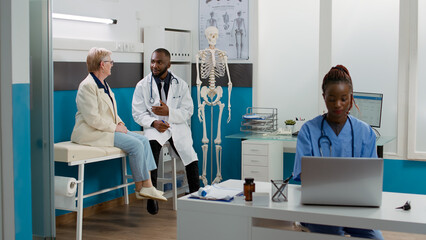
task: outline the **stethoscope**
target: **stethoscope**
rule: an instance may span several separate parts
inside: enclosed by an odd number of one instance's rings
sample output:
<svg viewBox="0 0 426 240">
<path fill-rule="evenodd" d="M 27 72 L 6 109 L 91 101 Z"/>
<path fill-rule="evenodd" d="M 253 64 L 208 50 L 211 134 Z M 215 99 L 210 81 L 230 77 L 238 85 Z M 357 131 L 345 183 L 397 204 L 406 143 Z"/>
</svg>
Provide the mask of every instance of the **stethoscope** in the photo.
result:
<svg viewBox="0 0 426 240">
<path fill-rule="evenodd" d="M 153 80 L 153 77 L 151 73 L 150 86 L 150 99 L 149 101 L 152 105 L 155 102 L 153 96 L 153 92 L 152 88 L 153 82 L 152 84 Z M 171 77 L 170 81 L 170 85 L 169 90 L 173 82 L 174 79 L 176 83 L 176 84 L 180 84 L 179 83 L 178 79 L 173 76 L 174 75 L 170 73 Z M 175 98 L 174 96 L 173 98 Z"/>
<path fill-rule="evenodd" d="M 324 122 L 326 118 L 326 114 L 324 114 L 321 124 L 321 135 L 318 140 L 318 146 L 321 156 L 323 156 L 323 153 L 321 147 L 321 141 L 325 139 L 327 141 L 328 141 L 330 151 L 330 155 L 331 157 L 332 143 L 329 137 L 325 134 L 324 129 Z M 354 157 L 354 131 L 353 127 L 352 122 L 349 116 L 347 118 L 349 122 L 351 127 L 352 141 L 352 157 Z"/>
</svg>

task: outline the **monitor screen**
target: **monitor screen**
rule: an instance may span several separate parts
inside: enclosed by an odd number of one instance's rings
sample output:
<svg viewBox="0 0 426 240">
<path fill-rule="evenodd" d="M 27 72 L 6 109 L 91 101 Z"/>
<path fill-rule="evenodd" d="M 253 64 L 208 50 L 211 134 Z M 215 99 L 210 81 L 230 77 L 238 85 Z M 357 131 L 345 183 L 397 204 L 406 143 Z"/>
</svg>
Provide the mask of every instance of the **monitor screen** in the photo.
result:
<svg viewBox="0 0 426 240">
<path fill-rule="evenodd" d="M 380 128 L 381 122 L 382 104 L 383 98 L 383 94 L 377 93 L 355 92 L 353 94 L 355 102 L 359 109 L 359 111 L 354 105 L 350 113 L 353 116 L 367 123 L 372 127 Z"/>
</svg>

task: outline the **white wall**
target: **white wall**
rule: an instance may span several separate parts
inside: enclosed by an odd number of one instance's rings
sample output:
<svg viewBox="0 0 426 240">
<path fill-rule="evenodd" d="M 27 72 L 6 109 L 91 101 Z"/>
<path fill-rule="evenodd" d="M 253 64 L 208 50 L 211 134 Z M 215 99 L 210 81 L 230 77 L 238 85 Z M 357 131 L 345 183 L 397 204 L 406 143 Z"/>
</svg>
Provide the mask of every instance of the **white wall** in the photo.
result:
<svg viewBox="0 0 426 240">
<path fill-rule="evenodd" d="M 280 127 L 285 119 L 297 117 L 311 118 L 324 110 L 320 88 L 323 76 L 333 65 L 342 64 L 348 67 L 352 77 L 355 91 L 375 92 L 384 93 L 382 117 L 382 125 L 379 130 L 382 135 L 396 137 L 394 141 L 385 145 L 385 157 L 400 159 L 417 159 L 424 160 L 426 156 L 426 139 L 422 133 L 426 130 L 424 108 L 425 71 L 423 66 L 426 61 L 425 45 L 424 8 L 426 0 L 412 1 L 384 0 L 350 0 L 344 1 L 328 0 L 279 1 L 263 0 L 258 3 L 259 21 L 257 79 L 254 86 L 254 107 L 278 107 Z M 417 19 L 417 10 L 419 17 L 419 23 Z M 419 35 L 417 40 L 417 29 Z"/>
<path fill-rule="evenodd" d="M 398 51 L 399 29 L 399 0 L 347 0 L 345 1 L 333 1 L 332 9 L 332 65 L 342 64 L 347 67 L 351 75 L 354 87 L 354 91 L 364 92 L 383 93 L 383 106 L 381 126 L 378 130 L 382 135 L 389 136 L 397 136 L 398 70 Z M 385 145 L 385 151 L 389 153 L 396 154 L 396 140 L 390 143 Z"/>
<path fill-rule="evenodd" d="M 318 93 L 319 39 L 319 0 L 287 1 L 261 0 L 258 4 L 259 19 L 258 24 L 259 31 L 258 38 L 258 68 L 257 79 L 254 90 L 254 107 L 269 107 L 278 108 L 278 115 L 279 127 L 283 126 L 286 119 L 292 119 L 299 117 L 309 119 L 317 115 L 318 109 Z"/>
<path fill-rule="evenodd" d="M 82 39 L 121 41 L 128 41 L 141 42 L 142 38 L 141 27 L 151 25 L 169 25 L 172 21 L 172 8 L 164 7 L 170 5 L 173 0 L 92 0 L 88 1 L 82 0 L 54 0 L 52 4 L 54 13 L 60 13 L 87 16 L 118 19 L 118 24 L 114 25 L 107 25 L 101 24 L 62 20 L 55 20 L 53 23 L 53 36 L 58 37 Z"/>
<path fill-rule="evenodd" d="M 157 26 L 189 30 L 192 32 L 193 57 L 193 62 L 195 62 L 195 56 L 199 49 L 198 38 L 198 11 L 199 5 L 198 0 L 181 0 L 177 1 L 169 0 L 93 0 L 89 1 L 79 0 L 67 1 L 69 0 L 53 0 L 53 13 L 59 13 L 117 19 L 119 24 L 113 25 L 109 25 L 62 20 L 54 19 L 52 26 L 53 38 L 60 38 L 83 39 L 104 41 L 133 42 L 143 42 L 143 28 L 147 26 Z M 249 0 L 250 4 L 249 8 L 250 14 L 250 59 L 245 61 L 237 61 L 251 63 L 257 59 L 257 0 Z M 114 58 L 124 61 L 129 58 L 129 54 L 118 53 L 114 53 Z M 71 60 L 77 58 L 86 57 L 87 51 L 76 56 L 71 56 Z M 67 55 L 73 55 L 68 52 Z"/>
<path fill-rule="evenodd" d="M 12 67 L 13 71 L 12 82 L 13 84 L 22 83 L 29 83 L 29 50 L 30 52 L 29 45 L 30 47 L 29 38 L 29 15 L 24 13 L 29 13 L 29 2 L 21 0 L 16 1 L 12 1 L 12 13 L 22 12 L 23 14 L 12 14 L 12 36 L 11 36 L 13 44 L 12 47 Z"/>
<path fill-rule="evenodd" d="M 410 56 L 409 63 L 410 61 L 408 78 L 409 84 L 407 88 L 409 94 L 407 107 L 408 109 L 408 141 L 407 145 L 408 151 L 408 155 L 411 159 L 426 160 L 426 136 L 425 138 L 426 122 L 425 105 L 426 98 L 424 93 L 426 89 L 426 83 L 425 79 L 426 75 L 425 67 L 426 61 L 426 47 L 425 43 L 426 39 L 426 30 L 425 32 L 426 22 L 425 12 L 426 0 L 419 0 L 411 2 L 409 11 L 410 15 L 410 31 L 409 38 Z"/>
<path fill-rule="evenodd" d="M 419 6 L 418 19 L 419 17 L 418 26 L 419 33 L 418 36 L 418 62 L 417 67 L 418 71 L 417 76 L 416 102 L 418 103 L 416 110 L 415 122 L 412 123 L 416 125 L 417 132 L 416 137 L 416 142 L 415 151 L 426 153 L 426 123 L 426 110 L 425 112 L 426 104 L 426 64 L 426 0 L 419 0 Z"/>
<path fill-rule="evenodd" d="M 52 6 L 52 12 L 57 13 L 69 14 L 86 16 L 118 19 L 117 25 L 111 25 L 92 23 L 74 21 L 54 19 L 52 25 L 52 32 L 53 38 L 80 39 L 119 42 L 130 42 L 141 43 L 143 38 L 143 27 L 148 26 L 168 26 L 173 23 L 172 18 L 173 8 L 164 6 L 172 6 L 173 0 L 92 0 L 91 1 L 77 0 L 70 1 L 64 0 L 54 0 Z M 84 61 L 87 55 L 87 51 L 69 51 L 55 50 L 53 53 L 54 60 L 80 61 Z M 142 62 L 142 54 L 135 54 L 118 52 L 114 52 L 113 55 L 114 60 L 120 62 Z"/>
</svg>

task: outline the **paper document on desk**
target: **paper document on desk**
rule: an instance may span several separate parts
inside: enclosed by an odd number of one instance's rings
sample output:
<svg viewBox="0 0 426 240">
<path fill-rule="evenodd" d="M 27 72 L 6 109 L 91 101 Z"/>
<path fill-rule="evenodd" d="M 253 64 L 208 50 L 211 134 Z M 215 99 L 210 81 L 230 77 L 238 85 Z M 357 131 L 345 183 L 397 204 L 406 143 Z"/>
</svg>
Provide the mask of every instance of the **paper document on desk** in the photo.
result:
<svg viewBox="0 0 426 240">
<path fill-rule="evenodd" d="M 215 184 L 211 185 L 208 185 L 203 188 L 200 188 L 198 192 L 191 193 L 191 198 L 203 199 L 205 200 L 226 201 L 230 201 L 236 196 L 242 194 L 243 190 L 238 188 L 225 188 L 218 186 Z"/>
</svg>

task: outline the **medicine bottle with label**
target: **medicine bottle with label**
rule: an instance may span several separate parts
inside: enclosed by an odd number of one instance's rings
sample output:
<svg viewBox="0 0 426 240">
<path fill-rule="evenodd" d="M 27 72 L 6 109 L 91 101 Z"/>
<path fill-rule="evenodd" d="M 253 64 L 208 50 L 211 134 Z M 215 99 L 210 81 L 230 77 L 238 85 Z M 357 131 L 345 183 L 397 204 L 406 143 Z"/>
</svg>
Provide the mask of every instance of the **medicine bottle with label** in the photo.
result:
<svg viewBox="0 0 426 240">
<path fill-rule="evenodd" d="M 244 188 L 244 192 L 245 200 L 248 201 L 252 201 L 252 194 L 255 190 L 255 186 L 254 179 L 252 178 L 245 178 Z"/>
</svg>

